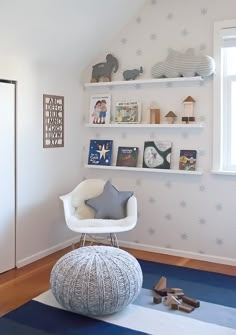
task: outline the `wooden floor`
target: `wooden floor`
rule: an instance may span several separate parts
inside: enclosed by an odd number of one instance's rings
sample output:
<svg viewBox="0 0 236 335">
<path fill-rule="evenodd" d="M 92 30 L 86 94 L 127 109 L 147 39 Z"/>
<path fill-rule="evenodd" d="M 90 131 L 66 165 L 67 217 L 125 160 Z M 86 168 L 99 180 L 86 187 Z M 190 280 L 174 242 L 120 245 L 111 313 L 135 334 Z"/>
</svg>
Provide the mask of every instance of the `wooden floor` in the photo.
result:
<svg viewBox="0 0 236 335">
<path fill-rule="evenodd" d="M 49 289 L 49 279 L 51 270 L 56 261 L 67 252 L 71 251 L 71 248 L 66 248 L 42 259 L 19 269 L 14 269 L 0 275 L 0 316 L 1 316 L 30 300 L 40 294 Z M 142 251 L 131 249 L 125 249 L 136 257 L 141 259 L 191 268 L 199 269 L 232 275 L 236 275 L 236 267 L 206 262 L 184 258 Z"/>
</svg>

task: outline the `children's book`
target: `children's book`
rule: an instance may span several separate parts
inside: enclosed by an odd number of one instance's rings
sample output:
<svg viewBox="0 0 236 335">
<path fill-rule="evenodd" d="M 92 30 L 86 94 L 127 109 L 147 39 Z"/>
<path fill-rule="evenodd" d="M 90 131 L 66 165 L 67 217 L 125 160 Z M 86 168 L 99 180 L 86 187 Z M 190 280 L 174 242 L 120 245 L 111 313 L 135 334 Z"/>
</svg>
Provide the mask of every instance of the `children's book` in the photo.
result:
<svg viewBox="0 0 236 335">
<path fill-rule="evenodd" d="M 90 140 L 88 163 L 90 165 L 111 165 L 112 157 L 112 153 L 113 141 L 111 140 Z"/>
<path fill-rule="evenodd" d="M 127 102 L 118 102 L 116 103 L 115 114 L 115 122 L 120 123 L 140 123 L 141 121 L 141 102 L 135 101 L 131 101 Z"/>
<path fill-rule="evenodd" d="M 139 148 L 137 147 L 118 147 L 117 159 L 116 166 L 137 167 L 137 163 Z"/>
<path fill-rule="evenodd" d="M 89 123 L 92 124 L 106 124 L 110 122 L 110 118 L 111 100 L 111 95 L 109 94 L 99 94 L 91 96 L 90 101 L 90 110 Z"/>
<path fill-rule="evenodd" d="M 197 152 L 196 150 L 180 150 L 179 164 L 179 168 L 180 170 L 184 170 L 195 171 L 196 170 L 196 166 Z"/>
<path fill-rule="evenodd" d="M 168 141 L 147 141 L 145 142 L 144 143 L 143 164 L 144 169 L 145 168 L 149 168 L 166 169 L 170 169 L 171 159 L 172 146 L 172 142 Z"/>
</svg>

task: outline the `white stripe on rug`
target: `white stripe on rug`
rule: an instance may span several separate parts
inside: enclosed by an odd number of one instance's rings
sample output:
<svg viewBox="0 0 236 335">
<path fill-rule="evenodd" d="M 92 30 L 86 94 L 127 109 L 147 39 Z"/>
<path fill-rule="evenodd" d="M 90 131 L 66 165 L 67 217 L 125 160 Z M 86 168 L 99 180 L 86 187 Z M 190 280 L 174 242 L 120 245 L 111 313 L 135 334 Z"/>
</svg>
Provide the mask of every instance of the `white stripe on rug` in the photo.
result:
<svg viewBox="0 0 236 335">
<path fill-rule="evenodd" d="M 156 310 L 136 305 L 131 304 L 121 312 L 111 315 L 103 317 L 99 317 L 96 319 L 102 320 L 109 323 L 155 335 L 163 335 L 170 334 L 181 335 L 185 334 L 198 335 L 236 335 L 236 330 L 234 329 L 221 326 L 185 317 L 186 316 L 177 315 Z M 59 303 L 58 303 L 50 290 L 33 299 L 39 302 L 55 307 L 63 309 Z"/>
</svg>

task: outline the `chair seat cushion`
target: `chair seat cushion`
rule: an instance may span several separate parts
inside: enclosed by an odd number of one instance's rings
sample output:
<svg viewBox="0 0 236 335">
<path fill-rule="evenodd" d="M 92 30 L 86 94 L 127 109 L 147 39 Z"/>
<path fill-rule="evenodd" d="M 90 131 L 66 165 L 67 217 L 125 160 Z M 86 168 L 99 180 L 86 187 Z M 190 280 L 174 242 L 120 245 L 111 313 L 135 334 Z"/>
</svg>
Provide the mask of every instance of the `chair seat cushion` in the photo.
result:
<svg viewBox="0 0 236 335">
<path fill-rule="evenodd" d="M 85 200 L 85 204 L 89 206 L 94 209 L 96 213 L 94 218 L 101 219 L 112 219 L 116 220 L 123 219 L 126 215 L 126 205 L 128 200 L 133 194 L 133 192 L 127 191 L 118 191 L 108 180 L 105 185 L 102 193 L 98 196 L 91 199 Z"/>
</svg>

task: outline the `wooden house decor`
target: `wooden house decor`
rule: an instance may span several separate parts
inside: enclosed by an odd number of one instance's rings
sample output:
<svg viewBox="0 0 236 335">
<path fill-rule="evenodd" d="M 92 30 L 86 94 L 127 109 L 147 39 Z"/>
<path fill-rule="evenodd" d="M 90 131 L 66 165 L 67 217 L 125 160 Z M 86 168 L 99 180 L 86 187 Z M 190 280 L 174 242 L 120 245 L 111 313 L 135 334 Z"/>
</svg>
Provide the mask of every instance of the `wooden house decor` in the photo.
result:
<svg viewBox="0 0 236 335">
<path fill-rule="evenodd" d="M 177 116 L 173 111 L 169 111 L 165 116 L 166 117 L 169 124 L 174 124 Z"/>
<path fill-rule="evenodd" d="M 184 107 L 184 116 L 182 118 L 182 122 L 186 122 L 187 123 L 191 122 L 195 122 L 195 118 L 193 113 L 193 109 L 195 101 L 191 96 L 189 96 L 183 101 Z"/>
<path fill-rule="evenodd" d="M 46 148 L 64 147 L 64 96 L 48 95 L 44 94 L 43 97 L 43 147 Z"/>
</svg>

